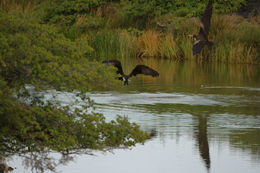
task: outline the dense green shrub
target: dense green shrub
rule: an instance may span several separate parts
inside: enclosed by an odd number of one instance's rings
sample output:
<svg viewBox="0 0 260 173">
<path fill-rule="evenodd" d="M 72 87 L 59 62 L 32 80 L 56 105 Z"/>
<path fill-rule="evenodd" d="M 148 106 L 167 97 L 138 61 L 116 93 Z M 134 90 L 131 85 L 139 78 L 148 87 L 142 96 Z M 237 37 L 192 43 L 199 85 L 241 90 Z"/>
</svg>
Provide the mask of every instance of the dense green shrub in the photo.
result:
<svg viewBox="0 0 260 173">
<path fill-rule="evenodd" d="M 47 89 L 55 89 L 59 91 L 78 91 L 78 95 L 87 106 L 89 102 L 84 93 L 89 90 L 106 89 L 116 85 L 114 69 L 110 68 L 105 68 L 101 63 L 95 62 L 91 62 L 87 56 L 94 50 L 88 44 L 87 38 L 82 37 L 73 41 L 66 38 L 62 34 L 58 33 L 55 27 L 44 24 L 40 24 L 31 16 L 27 14 L 14 11 L 8 13 L 0 12 L 0 152 L 0 157 L 17 152 L 35 151 L 41 150 L 45 147 L 56 151 L 67 151 L 77 149 L 105 149 L 113 147 L 126 146 L 131 146 L 138 142 L 143 142 L 148 136 L 135 124 L 130 123 L 126 118 L 119 117 L 115 120 L 110 122 L 106 122 L 104 116 L 95 113 L 87 114 L 84 105 L 83 110 L 77 109 L 73 110 L 67 106 L 62 106 L 58 103 L 48 102 L 43 102 L 37 93 L 40 89 L 43 93 Z M 35 92 L 30 92 L 30 88 L 26 87 L 29 84 L 36 88 Z"/>
<path fill-rule="evenodd" d="M 41 150 L 45 147 L 57 151 L 62 151 L 80 149 L 107 149 L 112 147 L 127 146 L 135 145 L 136 142 L 143 142 L 148 137 L 146 133 L 142 132 L 136 124 L 131 123 L 125 118 L 118 117 L 117 119 L 107 123 L 103 115 L 94 113 L 90 114 L 83 113 L 79 110 L 75 110 L 72 114 L 68 107 L 61 107 L 58 109 L 51 104 L 47 104 L 40 106 L 24 104 L 17 100 L 13 95 L 6 82 L 0 80 L 0 127 L 0 155 L 15 152 L 23 152 L 27 151 L 29 146 L 31 151 Z"/>
<path fill-rule="evenodd" d="M 126 20 L 125 23 L 132 24 L 136 24 L 136 26 L 143 27 L 154 17 L 158 17 L 163 15 L 170 14 L 177 17 L 197 17 L 202 15 L 207 4 L 208 0 L 193 0 L 189 1 L 181 0 L 166 0 L 168 1 L 160 0 L 135 0 L 133 1 L 128 1 L 128 5 L 124 6 L 126 7 L 122 9 L 122 14 Z M 236 11 L 244 5 L 246 4 L 246 0 L 216 0 L 214 4 L 214 13 L 227 13 Z"/>
<path fill-rule="evenodd" d="M 94 50 L 88 45 L 87 38 L 83 37 L 73 42 L 57 32 L 55 28 L 48 25 L 38 24 L 31 18 L 22 14 L 16 14 L 12 15 L 1 15 L 0 20 L 0 38 L 1 42 L 0 73 L 3 78 L 11 83 L 21 83 L 21 85 L 27 84 L 40 85 L 44 85 L 46 83 L 52 86 L 61 88 L 64 87 L 72 89 L 82 89 L 87 90 L 103 88 L 103 85 L 111 85 L 103 80 L 105 79 L 113 77 L 112 73 L 108 73 L 104 70 L 103 66 L 95 62 L 89 62 L 89 60 L 84 56 Z"/>
<path fill-rule="evenodd" d="M 79 19 L 83 17 L 85 21 L 85 28 L 97 28 L 106 26 L 105 23 L 106 20 L 117 20 L 117 25 L 123 27 L 129 27 L 133 26 L 143 30 L 155 17 L 159 17 L 165 15 L 170 15 L 178 17 L 194 17 L 201 16 L 207 4 L 208 0 L 194 0 L 190 1 L 178 0 L 132 0 L 134 1 L 126 0 L 117 1 L 113 0 L 55 0 L 53 1 L 46 1 L 45 13 L 42 19 L 44 23 L 51 23 L 58 24 L 64 27 L 72 26 L 79 21 Z M 214 13 L 227 13 L 236 11 L 244 5 L 246 4 L 246 0 L 216 0 L 214 4 Z M 102 16 L 103 21 L 100 21 L 99 16 Z M 93 18 L 100 22 L 94 22 Z M 41 3 L 40 6 L 44 6 Z M 116 3 L 119 5 L 114 5 Z"/>
<path fill-rule="evenodd" d="M 46 22 L 63 24 L 64 25 L 71 25 L 76 22 L 77 18 L 78 14 L 79 15 L 94 13 L 97 9 L 97 8 L 104 4 L 107 1 L 103 0 L 62 0 L 64 1 L 59 0 L 55 0 L 50 2 L 48 3 L 50 3 L 46 10 L 46 14 L 43 20 Z"/>
</svg>

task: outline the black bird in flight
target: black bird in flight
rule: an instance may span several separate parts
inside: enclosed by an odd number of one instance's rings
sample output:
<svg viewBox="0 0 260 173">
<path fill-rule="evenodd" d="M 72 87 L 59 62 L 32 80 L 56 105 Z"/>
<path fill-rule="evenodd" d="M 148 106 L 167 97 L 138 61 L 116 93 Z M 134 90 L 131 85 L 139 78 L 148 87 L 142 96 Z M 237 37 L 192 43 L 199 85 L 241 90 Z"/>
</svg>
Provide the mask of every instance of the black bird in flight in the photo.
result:
<svg viewBox="0 0 260 173">
<path fill-rule="evenodd" d="M 159 73 L 151 68 L 147 66 L 143 65 L 138 65 L 134 68 L 130 74 L 126 75 L 123 71 L 122 66 L 120 61 L 116 60 L 107 60 L 109 61 L 104 61 L 101 63 L 105 64 L 112 65 L 117 68 L 117 69 L 116 73 L 121 75 L 122 76 L 118 77 L 119 80 L 124 81 L 124 85 L 128 85 L 128 79 L 133 76 L 136 76 L 138 74 L 151 75 L 153 77 L 158 77 L 159 75 Z"/>
<path fill-rule="evenodd" d="M 212 6 L 213 2 L 214 1 L 210 0 L 209 1 L 202 17 L 201 20 L 200 28 L 199 33 L 198 35 L 188 35 L 195 39 L 195 42 L 192 48 L 193 53 L 193 57 L 194 56 L 200 53 L 203 47 L 206 45 L 210 47 L 211 47 L 213 43 L 208 40 L 208 35 L 210 27 L 210 23 L 212 14 Z"/>
</svg>

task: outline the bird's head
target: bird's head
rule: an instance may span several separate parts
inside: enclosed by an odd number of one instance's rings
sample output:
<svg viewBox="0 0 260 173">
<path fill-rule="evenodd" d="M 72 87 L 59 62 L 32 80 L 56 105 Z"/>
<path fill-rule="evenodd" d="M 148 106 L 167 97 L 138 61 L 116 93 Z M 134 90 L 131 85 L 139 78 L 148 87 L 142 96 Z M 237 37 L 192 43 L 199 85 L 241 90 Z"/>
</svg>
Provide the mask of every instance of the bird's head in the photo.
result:
<svg viewBox="0 0 260 173">
<path fill-rule="evenodd" d="M 128 85 L 128 80 L 126 78 L 124 81 L 124 85 Z"/>
<path fill-rule="evenodd" d="M 197 39 L 197 35 L 195 35 L 189 34 L 188 36 L 192 38 L 196 41 Z"/>
<path fill-rule="evenodd" d="M 122 78 L 124 82 L 124 85 L 128 85 L 129 78 L 128 80 L 129 77 L 127 76 L 123 76 Z"/>
</svg>

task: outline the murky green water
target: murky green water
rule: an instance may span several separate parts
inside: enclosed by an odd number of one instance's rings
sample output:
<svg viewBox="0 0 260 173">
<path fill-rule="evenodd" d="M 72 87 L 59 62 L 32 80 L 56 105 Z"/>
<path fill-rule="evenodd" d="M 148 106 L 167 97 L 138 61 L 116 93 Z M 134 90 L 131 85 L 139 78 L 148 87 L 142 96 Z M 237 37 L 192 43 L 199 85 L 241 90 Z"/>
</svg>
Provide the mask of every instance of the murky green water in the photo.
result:
<svg viewBox="0 0 260 173">
<path fill-rule="evenodd" d="M 113 119 L 117 114 L 128 117 L 130 121 L 136 122 L 145 130 L 156 130 L 157 136 L 142 145 L 138 145 L 130 150 L 118 149 L 110 153 L 95 152 L 95 156 L 85 155 L 73 155 L 74 161 L 65 161 L 73 158 L 64 158 L 60 160 L 60 155 L 55 153 L 50 154 L 57 160 L 57 170 L 66 173 L 79 173 L 83 172 L 100 173 L 167 173 L 213 172 L 260 173 L 260 66 L 246 65 L 207 64 L 200 64 L 189 62 L 173 62 L 165 60 L 146 59 L 141 61 L 128 59 L 122 62 L 123 68 L 126 73 L 130 72 L 135 65 L 141 63 L 153 67 L 161 74 L 158 78 L 143 76 L 133 77 L 128 86 L 122 86 L 118 91 L 87 93 L 96 103 L 96 111 L 104 114 L 108 120 Z M 31 172 L 31 167 L 26 168 L 25 160 L 15 156 L 8 164 L 17 166 L 14 172 Z M 69 93 L 61 93 L 59 97 L 66 104 L 74 100 Z"/>
</svg>

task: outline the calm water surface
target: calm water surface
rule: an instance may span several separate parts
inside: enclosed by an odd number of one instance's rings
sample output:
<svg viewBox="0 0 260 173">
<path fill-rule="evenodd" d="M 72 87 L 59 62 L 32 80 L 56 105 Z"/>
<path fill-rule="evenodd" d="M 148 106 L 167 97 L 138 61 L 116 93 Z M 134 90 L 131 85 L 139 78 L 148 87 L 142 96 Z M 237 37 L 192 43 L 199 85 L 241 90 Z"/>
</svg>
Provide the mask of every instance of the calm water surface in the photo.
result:
<svg viewBox="0 0 260 173">
<path fill-rule="evenodd" d="M 73 158 L 63 158 L 57 153 L 50 154 L 57 162 L 57 170 L 66 173 L 79 173 L 83 172 L 98 173 L 171 173 L 209 172 L 214 173 L 224 172 L 231 173 L 260 173 L 260 67 L 251 65 L 205 64 L 186 62 L 179 62 L 152 60 L 129 60 L 122 61 L 123 68 L 126 73 L 130 72 L 135 65 L 140 63 L 148 65 L 157 70 L 161 75 L 157 78 L 143 76 L 133 77 L 128 86 L 123 86 L 116 91 L 88 93 L 89 97 L 95 101 L 95 111 L 103 113 L 108 120 L 114 119 L 117 114 L 128 117 L 130 121 L 138 123 L 144 131 L 156 130 L 156 136 L 142 145 L 138 145 L 130 149 L 118 149 L 106 153 L 94 152 L 94 156 L 84 154 L 78 155 L 73 155 Z M 18 168 L 13 172 L 31 172 L 30 161 L 19 157 L 13 157 L 7 163 Z M 72 93 L 60 93 L 58 97 L 65 105 L 75 100 Z M 46 99 L 51 96 L 51 92 L 46 95 Z"/>
</svg>

